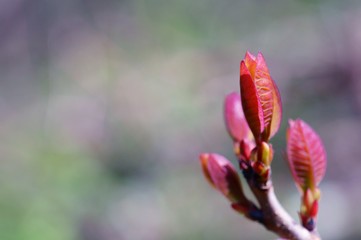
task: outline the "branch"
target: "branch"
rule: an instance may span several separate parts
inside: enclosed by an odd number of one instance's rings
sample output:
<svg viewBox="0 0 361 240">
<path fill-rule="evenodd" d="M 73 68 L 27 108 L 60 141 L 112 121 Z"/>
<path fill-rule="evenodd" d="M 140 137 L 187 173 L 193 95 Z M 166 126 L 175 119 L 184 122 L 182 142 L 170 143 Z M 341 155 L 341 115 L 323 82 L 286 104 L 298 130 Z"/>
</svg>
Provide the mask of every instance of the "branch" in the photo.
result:
<svg viewBox="0 0 361 240">
<path fill-rule="evenodd" d="M 281 237 L 286 239 L 295 240 L 321 240 L 316 231 L 311 233 L 306 229 L 302 226 L 295 222 L 289 214 L 285 210 L 281 205 L 278 200 L 274 192 L 272 181 L 268 180 L 266 184 L 262 184 L 259 180 L 255 174 L 248 174 L 244 173 L 251 190 L 259 203 L 262 212 L 263 218 L 261 224 L 265 226 L 265 228 L 275 233 Z M 249 171 L 248 169 L 243 171 Z"/>
</svg>

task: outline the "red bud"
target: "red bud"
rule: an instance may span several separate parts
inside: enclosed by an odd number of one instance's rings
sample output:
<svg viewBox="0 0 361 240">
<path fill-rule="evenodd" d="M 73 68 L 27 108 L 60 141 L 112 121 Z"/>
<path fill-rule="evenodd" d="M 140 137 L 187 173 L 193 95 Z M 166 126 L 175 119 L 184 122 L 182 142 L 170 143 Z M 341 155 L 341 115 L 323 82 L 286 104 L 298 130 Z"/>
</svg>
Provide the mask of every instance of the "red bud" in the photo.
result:
<svg viewBox="0 0 361 240">
<path fill-rule="evenodd" d="M 301 199 L 301 205 L 300 216 L 302 224 L 305 227 L 309 230 L 313 230 L 315 228 L 317 215 L 318 213 L 318 201 L 320 197 L 320 191 L 317 189 L 312 191 L 311 189 L 307 188 L 307 189 L 303 191 L 303 195 Z"/>
<path fill-rule="evenodd" d="M 315 217 L 317 216 L 318 210 L 318 202 L 316 199 L 313 203 L 309 213 L 310 217 L 316 218 Z"/>
</svg>

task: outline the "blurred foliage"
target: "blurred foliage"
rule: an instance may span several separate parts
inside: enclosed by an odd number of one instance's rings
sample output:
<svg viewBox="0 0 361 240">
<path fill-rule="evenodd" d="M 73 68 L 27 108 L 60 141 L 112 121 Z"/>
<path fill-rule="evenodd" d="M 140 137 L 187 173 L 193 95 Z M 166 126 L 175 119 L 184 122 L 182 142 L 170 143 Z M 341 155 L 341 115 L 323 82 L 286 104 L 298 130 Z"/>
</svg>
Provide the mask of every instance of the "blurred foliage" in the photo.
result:
<svg viewBox="0 0 361 240">
<path fill-rule="evenodd" d="M 233 160 L 231 142 L 223 126 L 222 101 L 226 93 L 238 90 L 239 61 L 247 49 L 253 52 L 262 51 L 266 58 L 272 75 L 280 88 L 284 104 L 284 119 L 280 133 L 273 140 L 276 153 L 273 175 L 277 193 L 286 207 L 296 219 L 299 201 L 297 193 L 282 157 L 287 118 L 302 117 L 314 127 L 324 140 L 328 154 L 329 165 L 325 181 L 321 187 L 323 191 L 319 229 L 324 239 L 360 239 L 360 211 L 349 206 L 356 206 L 361 198 L 361 193 L 358 189 L 359 175 L 361 98 L 359 98 L 361 53 L 359 46 L 361 38 L 361 6 L 359 1 L 317 1 L 211 0 L 191 1 L 139 0 L 129 1 L 66 0 L 62 1 L 28 0 L 5 0 L 0 3 L 0 122 L 0 165 L 0 239 L 13 240 L 76 240 L 244 239 L 271 239 L 276 237 L 259 226 L 240 217 L 229 208 L 224 200 L 209 187 L 201 174 L 197 156 L 202 151 L 219 152 Z"/>
</svg>

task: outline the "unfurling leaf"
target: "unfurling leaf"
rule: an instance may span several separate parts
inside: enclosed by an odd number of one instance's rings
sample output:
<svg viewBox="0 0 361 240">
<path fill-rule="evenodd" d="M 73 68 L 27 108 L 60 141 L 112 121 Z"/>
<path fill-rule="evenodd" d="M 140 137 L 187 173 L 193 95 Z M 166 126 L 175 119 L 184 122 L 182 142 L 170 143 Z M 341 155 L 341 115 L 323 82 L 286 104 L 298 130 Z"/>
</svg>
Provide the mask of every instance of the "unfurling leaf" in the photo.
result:
<svg viewBox="0 0 361 240">
<path fill-rule="evenodd" d="M 300 119 L 289 121 L 289 128 L 287 132 L 287 159 L 294 179 L 298 186 L 304 191 L 309 188 L 314 192 L 317 186 L 324 176 L 326 168 L 326 154 L 324 147 L 320 138 L 314 130 L 310 126 Z"/>
<path fill-rule="evenodd" d="M 240 78 L 241 92 L 242 104 L 244 111 L 245 116 L 249 126 L 255 138 L 257 140 L 264 129 L 264 124 L 262 107 L 258 96 L 256 87 L 252 79 L 251 73 L 249 71 L 244 60 L 241 63 L 240 71 L 241 73 Z"/>
<path fill-rule="evenodd" d="M 280 125 L 282 113 L 282 108 L 280 95 L 277 87 L 270 75 L 265 61 L 261 53 L 258 54 L 256 59 L 251 53 L 247 52 L 245 58 L 241 61 L 240 72 L 240 80 L 242 103 L 246 119 L 256 140 L 268 141 L 278 130 Z"/>
</svg>

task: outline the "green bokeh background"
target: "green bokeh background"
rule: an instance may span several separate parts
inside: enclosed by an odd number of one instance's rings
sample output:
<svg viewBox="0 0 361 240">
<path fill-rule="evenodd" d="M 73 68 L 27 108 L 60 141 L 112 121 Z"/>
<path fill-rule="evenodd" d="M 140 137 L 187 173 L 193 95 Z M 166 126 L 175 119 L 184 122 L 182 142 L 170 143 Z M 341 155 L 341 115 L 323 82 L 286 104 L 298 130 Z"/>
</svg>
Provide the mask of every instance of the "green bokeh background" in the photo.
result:
<svg viewBox="0 0 361 240">
<path fill-rule="evenodd" d="M 229 92 L 238 91 L 239 63 L 247 49 L 254 53 L 263 51 L 272 75 L 280 89 L 284 106 L 284 116 L 280 132 L 272 141 L 276 153 L 273 165 L 273 175 L 276 192 L 285 208 L 296 218 L 299 205 L 299 197 L 282 155 L 285 147 L 285 132 L 288 118 L 302 117 L 322 136 L 328 155 L 327 175 L 321 185 L 322 197 L 318 227 L 323 239 L 361 239 L 361 212 L 358 206 L 361 199 L 360 182 L 361 128 L 361 78 L 361 3 L 357 1 L 322 1 L 250 0 L 246 1 L 184 0 L 122 0 L 65 0 L 61 1 L 29 0 L 3 0 L 0 7 L 0 239 L 9 240 L 217 240 L 241 239 L 245 240 L 274 239 L 278 238 L 258 224 L 248 221 L 231 210 L 226 200 L 206 183 L 201 173 L 197 156 L 202 152 L 218 152 L 235 162 L 232 152 L 232 144 L 223 125 L 222 107 L 224 96 Z"/>
</svg>

